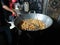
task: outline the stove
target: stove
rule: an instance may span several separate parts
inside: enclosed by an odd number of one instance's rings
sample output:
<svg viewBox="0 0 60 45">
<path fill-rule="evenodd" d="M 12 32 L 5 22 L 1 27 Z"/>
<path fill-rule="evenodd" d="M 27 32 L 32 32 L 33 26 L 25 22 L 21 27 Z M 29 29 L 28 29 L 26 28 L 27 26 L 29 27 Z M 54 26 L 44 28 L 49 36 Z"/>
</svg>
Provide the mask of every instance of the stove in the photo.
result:
<svg viewBox="0 0 60 45">
<path fill-rule="evenodd" d="M 23 31 L 20 36 L 19 33 L 17 39 L 19 40 L 17 41 L 18 45 L 22 44 L 20 45 L 26 45 L 24 44 L 29 45 L 46 45 L 51 44 L 49 45 L 54 44 L 60 44 L 58 43 L 59 37 L 58 39 L 60 32 L 59 33 L 60 28 L 60 24 L 58 23 L 57 22 L 57 21 L 53 19 L 53 21 L 54 21 L 52 26 L 44 30 L 40 31 L 32 31 L 34 32 L 30 31 L 32 32 L 28 31 Z M 17 30 L 16 27 L 15 30 Z"/>
</svg>

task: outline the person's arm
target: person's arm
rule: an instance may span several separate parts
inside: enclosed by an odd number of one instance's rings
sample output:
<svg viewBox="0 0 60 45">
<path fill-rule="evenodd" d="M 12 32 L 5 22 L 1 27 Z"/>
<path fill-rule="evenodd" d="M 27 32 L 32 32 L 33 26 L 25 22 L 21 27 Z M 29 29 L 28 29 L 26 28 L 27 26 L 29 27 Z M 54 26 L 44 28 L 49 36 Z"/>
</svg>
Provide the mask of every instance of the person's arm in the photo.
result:
<svg viewBox="0 0 60 45">
<path fill-rule="evenodd" d="M 10 9 L 8 6 L 4 5 L 2 7 L 6 10 L 12 12 L 15 16 L 16 14 L 16 12 L 15 11 Z"/>
<path fill-rule="evenodd" d="M 5 5 L 3 5 L 3 8 L 8 11 L 13 12 L 13 10 L 12 10 L 8 7 Z"/>
</svg>

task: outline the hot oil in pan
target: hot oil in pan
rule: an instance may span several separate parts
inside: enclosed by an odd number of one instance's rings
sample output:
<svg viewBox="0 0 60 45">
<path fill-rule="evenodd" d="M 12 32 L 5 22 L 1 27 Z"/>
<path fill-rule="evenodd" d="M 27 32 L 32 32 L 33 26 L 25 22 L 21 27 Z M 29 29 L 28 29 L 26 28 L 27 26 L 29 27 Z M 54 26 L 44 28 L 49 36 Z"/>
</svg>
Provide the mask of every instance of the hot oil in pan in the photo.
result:
<svg viewBox="0 0 60 45">
<path fill-rule="evenodd" d="M 28 19 L 20 21 L 18 25 L 17 25 L 19 29 L 32 31 L 37 30 L 35 25 L 39 26 L 39 29 L 42 30 L 46 28 L 45 22 L 44 24 L 42 21 L 35 19 Z"/>
</svg>

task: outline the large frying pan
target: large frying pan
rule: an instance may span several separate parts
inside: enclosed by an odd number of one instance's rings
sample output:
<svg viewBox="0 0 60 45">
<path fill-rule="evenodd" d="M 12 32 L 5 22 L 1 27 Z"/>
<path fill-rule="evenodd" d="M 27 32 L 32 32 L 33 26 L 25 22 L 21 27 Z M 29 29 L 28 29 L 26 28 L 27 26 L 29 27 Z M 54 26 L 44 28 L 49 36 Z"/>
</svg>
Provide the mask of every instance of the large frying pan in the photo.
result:
<svg viewBox="0 0 60 45">
<path fill-rule="evenodd" d="M 25 19 L 37 19 L 42 21 L 46 24 L 46 28 L 45 29 L 49 28 L 53 23 L 53 22 L 52 18 L 46 15 L 37 13 L 33 14 L 35 13 L 31 13 L 29 14 L 24 14 L 19 16 L 14 20 L 14 24 L 17 28 L 17 29 L 21 30 L 21 29 L 17 27 L 19 26 L 17 26 L 19 22 Z M 39 30 L 35 30 L 33 31 L 38 31 Z M 30 30 L 26 30 L 29 31 L 30 31 Z M 31 30 L 32 31 L 34 30 Z"/>
</svg>

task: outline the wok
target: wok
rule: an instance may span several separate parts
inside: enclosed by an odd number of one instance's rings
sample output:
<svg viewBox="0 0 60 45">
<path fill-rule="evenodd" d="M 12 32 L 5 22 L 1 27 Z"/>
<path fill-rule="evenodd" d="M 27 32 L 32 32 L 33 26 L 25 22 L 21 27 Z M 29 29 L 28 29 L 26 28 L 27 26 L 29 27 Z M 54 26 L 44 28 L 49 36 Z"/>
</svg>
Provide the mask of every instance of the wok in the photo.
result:
<svg viewBox="0 0 60 45">
<path fill-rule="evenodd" d="M 33 14 L 35 13 L 32 13 L 28 14 L 22 14 L 19 16 L 14 20 L 14 24 L 17 28 L 18 30 L 22 30 L 17 26 L 20 21 L 27 19 L 37 19 L 44 22 L 46 26 L 45 30 L 46 29 L 49 28 L 53 23 L 53 22 L 52 18 L 46 15 L 37 13 Z M 26 30 L 29 31 L 38 31 L 38 29 L 36 30 Z M 43 28 L 43 30 L 44 30 L 44 29 Z"/>
</svg>

